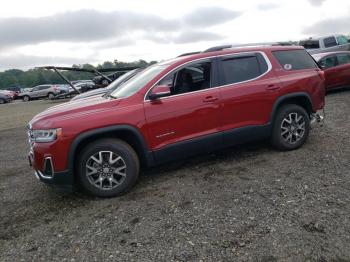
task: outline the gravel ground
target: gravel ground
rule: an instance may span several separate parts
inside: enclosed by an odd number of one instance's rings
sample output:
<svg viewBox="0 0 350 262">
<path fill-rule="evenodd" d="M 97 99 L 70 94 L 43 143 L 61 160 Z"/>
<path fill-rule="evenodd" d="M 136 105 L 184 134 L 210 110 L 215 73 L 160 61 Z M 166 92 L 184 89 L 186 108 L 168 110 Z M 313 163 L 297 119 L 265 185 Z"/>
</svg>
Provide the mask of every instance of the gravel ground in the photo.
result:
<svg viewBox="0 0 350 262">
<path fill-rule="evenodd" d="M 350 135 L 350 91 L 342 91 L 327 95 L 326 122 L 324 127 L 313 129 L 306 145 L 297 151 L 289 152 L 276 152 L 266 143 L 257 143 L 234 148 L 218 153 L 198 157 L 145 171 L 138 184 L 129 194 L 114 199 L 95 199 L 79 193 L 68 193 L 58 192 L 37 181 L 28 165 L 26 155 L 28 149 L 25 132 L 25 125 L 34 114 L 53 103 L 49 101 L 0 105 L 0 156 L 1 162 L 0 185 L 1 206 L 0 211 L 0 261 L 102 261 L 233 261 L 298 261 L 302 260 L 321 261 L 350 261 Z"/>
</svg>

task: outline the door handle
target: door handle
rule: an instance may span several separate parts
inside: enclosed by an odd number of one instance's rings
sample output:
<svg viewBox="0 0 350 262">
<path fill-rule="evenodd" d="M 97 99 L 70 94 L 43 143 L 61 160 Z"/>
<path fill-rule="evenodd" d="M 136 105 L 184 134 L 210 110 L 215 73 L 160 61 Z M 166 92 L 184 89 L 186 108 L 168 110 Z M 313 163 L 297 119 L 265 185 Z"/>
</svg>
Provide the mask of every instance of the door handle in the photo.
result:
<svg viewBox="0 0 350 262">
<path fill-rule="evenodd" d="M 267 86 L 266 89 L 267 90 L 273 91 L 276 90 L 280 89 L 280 86 L 272 84 L 271 84 Z"/>
<path fill-rule="evenodd" d="M 209 96 L 205 98 L 204 97 L 203 102 L 213 102 L 219 99 L 217 98 L 219 97 Z"/>
</svg>

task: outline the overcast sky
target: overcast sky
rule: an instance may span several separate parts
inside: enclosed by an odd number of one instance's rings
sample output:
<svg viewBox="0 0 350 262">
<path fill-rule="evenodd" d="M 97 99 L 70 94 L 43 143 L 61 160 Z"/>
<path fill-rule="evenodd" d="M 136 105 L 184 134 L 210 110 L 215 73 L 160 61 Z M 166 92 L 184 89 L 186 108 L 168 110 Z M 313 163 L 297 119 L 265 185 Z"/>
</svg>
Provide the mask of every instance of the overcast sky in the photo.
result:
<svg viewBox="0 0 350 262">
<path fill-rule="evenodd" d="M 96 64 L 109 60 L 131 61 L 142 59 L 149 61 L 167 59 L 185 52 L 204 50 L 214 45 L 296 40 L 311 36 L 335 33 L 350 33 L 350 0 L 234 0 L 165 0 L 126 0 L 120 1 L 98 0 L 11 0 L 1 2 L 0 15 L 0 71 L 12 68 L 26 69 L 42 65 L 67 65 L 87 63 Z"/>
</svg>

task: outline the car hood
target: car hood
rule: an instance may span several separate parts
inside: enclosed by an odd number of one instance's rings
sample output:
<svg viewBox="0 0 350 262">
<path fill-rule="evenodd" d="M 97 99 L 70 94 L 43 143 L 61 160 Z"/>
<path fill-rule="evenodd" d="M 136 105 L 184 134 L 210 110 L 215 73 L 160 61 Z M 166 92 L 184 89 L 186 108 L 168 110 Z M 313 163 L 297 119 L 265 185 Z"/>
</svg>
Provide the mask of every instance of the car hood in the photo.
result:
<svg viewBox="0 0 350 262">
<path fill-rule="evenodd" d="M 97 96 L 90 99 L 72 101 L 55 106 L 51 107 L 35 116 L 29 123 L 33 128 L 55 128 L 59 121 L 75 118 L 80 118 L 88 115 L 110 110 L 116 106 L 119 102 L 119 100 Z"/>
</svg>

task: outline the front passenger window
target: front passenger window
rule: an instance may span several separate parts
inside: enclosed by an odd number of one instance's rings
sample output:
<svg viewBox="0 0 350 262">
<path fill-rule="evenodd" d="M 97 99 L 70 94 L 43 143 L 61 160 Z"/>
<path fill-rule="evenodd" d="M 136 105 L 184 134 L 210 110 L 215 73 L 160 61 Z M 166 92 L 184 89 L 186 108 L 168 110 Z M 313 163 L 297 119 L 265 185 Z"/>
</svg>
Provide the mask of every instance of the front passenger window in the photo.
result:
<svg viewBox="0 0 350 262">
<path fill-rule="evenodd" d="M 323 68 L 330 68 L 336 66 L 337 66 L 337 61 L 335 56 L 330 56 L 332 57 L 327 57 L 322 59 L 320 62 L 320 66 Z"/>
<path fill-rule="evenodd" d="M 155 87 L 160 86 L 165 86 L 163 85 L 170 87 L 171 95 L 175 95 L 193 92 L 209 88 L 211 87 L 211 62 L 200 62 L 202 63 L 197 63 L 189 65 L 178 70 L 168 75 L 158 82 Z"/>
</svg>

